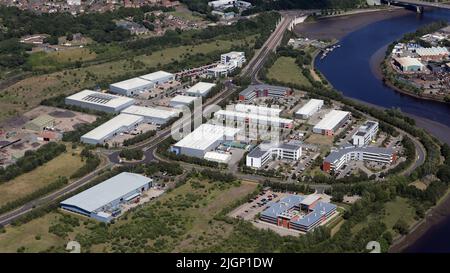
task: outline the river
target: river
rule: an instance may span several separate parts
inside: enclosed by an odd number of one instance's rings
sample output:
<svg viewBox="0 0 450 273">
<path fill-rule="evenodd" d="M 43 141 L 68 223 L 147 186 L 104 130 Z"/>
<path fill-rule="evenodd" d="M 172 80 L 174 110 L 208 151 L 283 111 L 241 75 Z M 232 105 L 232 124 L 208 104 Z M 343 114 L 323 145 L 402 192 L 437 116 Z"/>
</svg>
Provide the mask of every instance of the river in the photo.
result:
<svg viewBox="0 0 450 273">
<path fill-rule="evenodd" d="M 399 108 L 405 113 L 415 118 L 418 126 L 423 127 L 442 141 L 450 143 L 450 105 L 442 103 L 418 99 L 398 93 L 384 84 L 379 74 L 379 65 L 388 45 L 406 33 L 414 31 L 421 26 L 440 19 L 450 21 L 450 11 L 444 10 L 427 10 L 421 16 L 413 12 L 397 11 L 394 15 L 387 15 L 376 20 L 353 29 L 340 39 L 341 47 L 335 50 L 321 61 L 318 57 L 315 64 L 319 71 L 325 75 L 332 85 L 346 96 L 378 106 L 389 108 Z M 427 230 L 413 244 L 408 246 L 405 251 L 410 252 L 450 252 L 450 215 L 441 215 L 442 220 Z M 316 28 L 315 30 L 328 27 L 334 24 L 342 24 L 342 20 L 334 19 L 326 19 L 330 22 L 319 22 L 308 25 L 296 27 L 296 31 L 300 33 Z M 376 15 L 367 14 L 363 16 L 379 16 L 380 12 Z"/>
</svg>

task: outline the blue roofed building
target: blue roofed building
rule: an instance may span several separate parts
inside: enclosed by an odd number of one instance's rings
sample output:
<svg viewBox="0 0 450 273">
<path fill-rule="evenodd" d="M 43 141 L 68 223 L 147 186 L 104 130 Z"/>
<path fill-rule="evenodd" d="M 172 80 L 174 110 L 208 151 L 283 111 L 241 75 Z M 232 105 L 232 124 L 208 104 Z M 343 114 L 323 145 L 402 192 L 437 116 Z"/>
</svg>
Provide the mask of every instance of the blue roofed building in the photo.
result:
<svg viewBox="0 0 450 273">
<path fill-rule="evenodd" d="M 320 201 L 321 197 L 318 195 L 314 194 L 306 196 L 291 194 L 272 204 L 260 214 L 260 220 L 271 223 L 285 228 L 297 230 L 303 232 L 308 232 L 320 225 L 332 216 L 336 211 L 337 207 L 336 205 Z"/>
</svg>

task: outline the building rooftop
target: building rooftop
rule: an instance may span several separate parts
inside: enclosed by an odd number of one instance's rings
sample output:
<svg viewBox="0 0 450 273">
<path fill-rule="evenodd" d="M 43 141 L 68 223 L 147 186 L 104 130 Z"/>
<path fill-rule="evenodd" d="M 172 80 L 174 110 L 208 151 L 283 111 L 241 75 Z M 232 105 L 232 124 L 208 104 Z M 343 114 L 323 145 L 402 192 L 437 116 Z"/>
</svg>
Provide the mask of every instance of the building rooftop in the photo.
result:
<svg viewBox="0 0 450 273">
<path fill-rule="evenodd" d="M 290 150 L 297 150 L 301 148 L 301 146 L 293 143 L 279 143 L 267 142 L 263 142 L 248 153 L 248 156 L 251 157 L 255 158 L 259 158 L 266 154 L 269 150 L 277 148 L 281 149 Z"/>
<path fill-rule="evenodd" d="M 283 109 L 272 107 L 267 107 L 254 105 L 244 104 L 238 104 L 234 105 L 234 110 L 240 112 L 256 114 L 262 115 L 273 116 L 279 116 L 282 110 Z"/>
<path fill-rule="evenodd" d="M 72 206 L 82 209 L 89 213 L 96 211 L 115 200 L 119 199 L 126 194 L 145 186 L 152 181 L 151 179 L 141 175 L 127 172 L 123 172 L 119 174 L 68 199 L 61 202 L 61 205 Z"/>
<path fill-rule="evenodd" d="M 331 130 L 343 119 L 348 115 L 350 114 L 350 112 L 337 110 L 332 110 L 323 117 L 323 119 L 318 122 L 314 127 L 314 128 L 324 130 Z"/>
<path fill-rule="evenodd" d="M 83 90 L 66 98 L 68 99 L 96 105 L 101 105 L 115 108 L 120 106 L 134 101 L 133 99 L 126 97 L 119 96 L 110 94 L 88 90 Z"/>
<path fill-rule="evenodd" d="M 198 82 L 193 86 L 189 88 L 186 92 L 186 93 L 191 94 L 195 94 L 203 96 L 208 92 L 209 92 L 211 88 L 212 88 L 217 85 L 214 83 L 202 82 Z"/>
<path fill-rule="evenodd" d="M 323 100 L 314 99 L 310 99 L 309 101 L 298 110 L 297 110 L 296 114 L 299 115 L 309 115 L 309 114 L 322 106 L 324 102 Z"/>
<path fill-rule="evenodd" d="M 421 47 L 416 49 L 416 53 L 420 56 L 425 56 L 442 55 L 449 54 L 449 53 L 446 47 L 433 47 L 427 48 Z"/>
<path fill-rule="evenodd" d="M 247 96 L 251 93 L 260 90 L 268 90 L 282 92 L 289 90 L 291 89 L 287 87 L 278 86 L 263 84 L 258 84 L 256 85 L 251 85 L 242 91 L 241 91 L 239 95 L 246 96 Z"/>
<path fill-rule="evenodd" d="M 248 119 L 250 123 L 252 121 L 256 121 L 260 124 L 275 125 L 286 124 L 290 124 L 294 121 L 293 120 L 284 118 L 281 118 L 277 116 L 274 116 L 258 114 L 249 113 L 234 111 L 224 110 L 220 110 L 215 113 L 215 117 L 222 115 L 226 116 L 227 117 L 232 117 L 244 119 Z"/>
<path fill-rule="evenodd" d="M 423 65 L 417 58 L 407 57 L 397 57 L 399 58 L 395 58 L 395 59 L 400 65 L 404 67 L 413 66 L 423 66 Z"/>
<path fill-rule="evenodd" d="M 140 76 L 139 78 L 143 79 L 148 81 L 157 82 L 162 78 L 170 77 L 174 77 L 175 76 L 171 73 L 163 71 L 158 71 L 156 72 L 155 72 Z"/>
<path fill-rule="evenodd" d="M 178 95 L 176 96 L 169 101 L 172 102 L 176 102 L 180 103 L 189 104 L 193 103 L 195 100 L 199 99 L 199 98 L 191 96 Z"/>
<path fill-rule="evenodd" d="M 231 159 L 231 155 L 230 154 L 222 153 L 211 151 L 207 152 L 206 152 L 204 156 L 204 159 L 211 161 L 220 162 L 227 162 Z"/>
<path fill-rule="evenodd" d="M 133 78 L 119 82 L 111 84 L 110 86 L 127 90 L 129 89 L 138 88 L 151 84 L 153 83 L 151 81 L 145 80 L 141 78 L 135 77 L 137 78 Z"/>
<path fill-rule="evenodd" d="M 125 126 L 130 126 L 136 123 L 143 121 L 143 117 L 141 116 L 126 114 L 121 113 L 115 117 L 99 126 L 82 136 L 83 138 L 87 138 L 100 140 L 103 139 L 112 133 L 116 131 Z"/>
<path fill-rule="evenodd" d="M 380 155 L 390 155 L 394 153 L 395 152 L 393 148 L 375 147 L 368 146 L 362 147 L 357 147 L 350 145 L 345 145 L 336 150 L 332 150 L 330 154 L 324 159 L 325 162 L 329 162 L 331 163 L 336 161 L 340 159 L 346 154 L 350 152 L 362 152 L 375 154 Z"/>
<path fill-rule="evenodd" d="M 121 113 L 128 114 L 136 115 L 151 118 L 167 119 L 178 116 L 178 112 L 177 111 L 167 110 L 158 109 L 153 107 L 146 107 L 133 105 L 128 107 L 121 111 Z"/>
<path fill-rule="evenodd" d="M 214 143 L 220 140 L 230 140 L 234 139 L 234 136 L 239 132 L 239 128 L 234 128 L 217 125 L 209 124 L 202 124 L 193 131 L 186 136 L 175 144 L 173 145 L 176 147 L 181 147 L 194 149 L 203 150 L 209 147 Z"/>
</svg>

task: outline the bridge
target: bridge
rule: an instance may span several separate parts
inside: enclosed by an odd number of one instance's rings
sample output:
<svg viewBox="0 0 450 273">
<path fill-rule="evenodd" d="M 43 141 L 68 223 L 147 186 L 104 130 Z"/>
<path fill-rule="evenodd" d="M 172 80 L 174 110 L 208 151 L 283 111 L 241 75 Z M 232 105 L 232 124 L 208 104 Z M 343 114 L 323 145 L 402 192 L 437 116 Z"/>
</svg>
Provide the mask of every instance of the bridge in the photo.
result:
<svg viewBox="0 0 450 273">
<path fill-rule="evenodd" d="M 431 1 L 411 0 L 382 0 L 379 2 L 388 4 L 389 5 L 409 6 L 417 8 L 416 9 L 417 13 L 422 13 L 424 8 L 425 7 L 429 7 L 445 9 L 450 9 L 450 4 L 438 2 L 439 1 Z"/>
</svg>

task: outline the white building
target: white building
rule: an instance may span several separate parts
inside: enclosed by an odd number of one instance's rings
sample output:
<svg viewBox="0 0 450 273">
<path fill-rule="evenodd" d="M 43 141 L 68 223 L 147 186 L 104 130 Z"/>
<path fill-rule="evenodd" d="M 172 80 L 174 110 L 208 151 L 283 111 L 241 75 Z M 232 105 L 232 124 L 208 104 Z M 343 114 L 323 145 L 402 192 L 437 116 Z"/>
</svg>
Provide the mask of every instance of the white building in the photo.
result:
<svg viewBox="0 0 450 273">
<path fill-rule="evenodd" d="M 238 104 L 234 105 L 234 110 L 240 112 L 256 114 L 270 116 L 276 116 L 276 117 L 280 116 L 282 109 L 273 107 L 267 107 L 254 105 L 244 104 Z"/>
<path fill-rule="evenodd" d="M 233 51 L 225 54 L 222 54 L 220 64 L 215 67 L 207 69 L 207 75 L 211 77 L 226 77 L 236 69 L 242 67 L 245 62 L 246 62 L 245 53 L 243 52 L 237 52 Z"/>
<path fill-rule="evenodd" d="M 104 222 L 109 222 L 121 212 L 122 206 L 124 204 L 132 202 L 139 198 L 143 192 L 147 191 L 152 185 L 152 179 L 133 173 L 123 172 L 113 177 L 108 179 L 103 182 L 65 200 L 60 203 L 61 208 L 85 216 Z"/>
<path fill-rule="evenodd" d="M 163 71 L 159 71 L 140 76 L 139 78 L 149 81 L 153 82 L 155 85 L 156 86 L 172 81 L 175 79 L 175 75 L 171 73 Z"/>
<path fill-rule="evenodd" d="M 115 117 L 94 129 L 85 134 L 81 137 L 80 141 L 84 143 L 96 145 L 97 144 L 104 144 L 107 140 L 116 135 L 122 132 L 128 131 L 134 129 L 136 126 L 144 121 L 144 118 L 141 116 L 126 114 L 120 114 Z"/>
<path fill-rule="evenodd" d="M 228 163 L 231 159 L 231 155 L 226 153 L 222 153 L 211 151 L 210 152 L 206 152 L 204 158 L 206 160 L 220 163 L 224 164 L 228 164 Z"/>
<path fill-rule="evenodd" d="M 358 131 L 352 136 L 353 145 L 360 147 L 368 145 L 371 141 L 375 140 L 377 132 L 378 132 L 379 123 L 376 121 L 367 120 L 363 125 L 359 127 Z"/>
<path fill-rule="evenodd" d="M 284 118 L 280 118 L 279 116 L 272 116 L 268 115 L 256 114 L 249 112 L 243 112 L 227 110 L 220 110 L 214 113 L 215 118 L 219 121 L 227 122 L 231 121 L 235 121 L 239 123 L 243 123 L 256 125 L 263 126 L 271 126 L 283 128 L 293 128 L 293 120 Z"/>
<path fill-rule="evenodd" d="M 293 143 L 262 143 L 251 151 L 246 158 L 246 166 L 254 168 L 260 168 L 266 164 L 269 160 L 274 159 L 281 159 L 293 161 L 293 160 L 297 160 L 301 157 L 302 150 L 301 146 Z"/>
<path fill-rule="evenodd" d="M 321 120 L 313 127 L 313 131 L 314 133 L 326 135 L 331 136 L 350 118 L 350 112 L 337 110 L 332 110 L 324 116 L 322 120 Z"/>
<path fill-rule="evenodd" d="M 124 97 L 88 90 L 84 90 L 72 95 L 65 98 L 65 104 L 72 105 L 84 108 L 111 113 L 116 113 L 134 104 L 136 102 L 130 98 Z"/>
<path fill-rule="evenodd" d="M 222 8 L 228 6 L 234 6 L 236 4 L 237 0 L 215 0 L 217 1 L 212 1 L 208 2 L 208 5 L 214 9 Z"/>
<path fill-rule="evenodd" d="M 193 157 L 203 158 L 207 152 L 212 151 L 220 145 L 223 141 L 228 140 L 234 140 L 236 136 L 239 131 L 239 129 L 229 127 L 221 126 L 210 124 L 202 124 L 192 132 L 176 143 L 171 147 L 171 151 L 177 154 L 181 154 Z"/>
<path fill-rule="evenodd" d="M 212 89 L 212 88 L 216 86 L 216 84 L 214 83 L 202 82 L 198 82 L 193 86 L 188 89 L 185 93 L 189 96 L 200 97 L 206 97 Z"/>
<path fill-rule="evenodd" d="M 170 100 L 169 105 L 172 107 L 188 106 L 192 104 L 197 100 L 199 99 L 199 98 L 191 96 L 178 95 L 176 96 Z"/>
<path fill-rule="evenodd" d="M 141 78 L 134 78 L 115 83 L 110 85 L 109 90 L 110 88 L 110 92 L 126 96 L 132 96 L 149 90 L 155 87 L 155 83 L 151 81 L 145 80 Z"/>
<path fill-rule="evenodd" d="M 126 114 L 128 114 L 140 116 L 144 118 L 144 122 L 156 124 L 160 125 L 163 124 L 167 123 L 170 119 L 177 117 L 179 115 L 178 111 L 170 110 L 164 110 L 152 107 L 146 107 L 133 105 L 121 111 L 121 113 Z"/>
<path fill-rule="evenodd" d="M 317 112 L 323 107 L 324 101 L 322 100 L 315 99 L 311 99 L 304 105 L 295 113 L 295 117 L 303 119 L 307 119 Z"/>
</svg>

